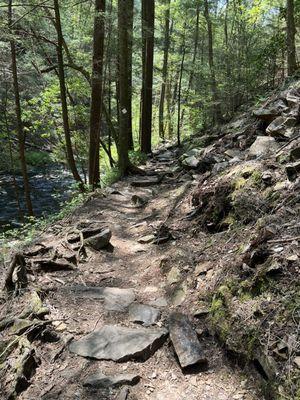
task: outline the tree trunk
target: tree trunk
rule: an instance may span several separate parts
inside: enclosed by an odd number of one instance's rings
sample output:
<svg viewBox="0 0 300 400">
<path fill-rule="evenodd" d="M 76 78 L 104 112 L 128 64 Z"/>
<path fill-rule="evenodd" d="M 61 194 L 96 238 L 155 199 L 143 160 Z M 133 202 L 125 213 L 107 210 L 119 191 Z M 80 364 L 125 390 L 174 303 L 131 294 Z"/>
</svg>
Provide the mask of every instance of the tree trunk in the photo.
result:
<svg viewBox="0 0 300 400">
<path fill-rule="evenodd" d="M 57 33 L 57 50 L 58 72 L 59 76 L 60 92 L 62 112 L 63 124 L 68 164 L 71 171 L 75 180 L 79 183 L 81 188 L 83 188 L 83 182 L 78 172 L 75 161 L 72 146 L 70 129 L 69 122 L 68 108 L 67 101 L 67 93 L 66 88 L 64 67 L 63 48 L 63 38 L 60 15 L 59 4 L 58 0 L 54 0 L 55 22 L 55 26 Z"/>
<path fill-rule="evenodd" d="M 102 97 L 103 71 L 104 40 L 105 30 L 104 20 L 105 4 L 105 0 L 95 0 L 94 32 L 93 35 L 93 60 L 91 90 L 90 126 L 89 158 L 89 184 L 94 188 L 100 185 L 100 180 L 99 155 L 100 149 L 100 140 L 101 118 Z"/>
<path fill-rule="evenodd" d="M 30 187 L 27 169 L 25 150 L 25 136 L 22 119 L 20 99 L 19 87 L 17 65 L 16 48 L 15 43 L 13 36 L 12 13 L 12 0 L 9 0 L 8 5 L 8 21 L 9 29 L 11 36 L 10 44 L 12 69 L 13 83 L 15 103 L 15 107 L 17 126 L 17 131 L 20 161 L 23 179 L 24 187 L 24 191 L 27 211 L 30 216 L 33 216 L 33 210 L 30 192 Z"/>
<path fill-rule="evenodd" d="M 178 96 L 177 100 L 178 102 L 178 106 L 177 113 L 178 111 L 177 124 L 177 145 L 180 146 L 181 142 L 180 136 L 181 120 L 181 99 L 182 81 L 184 65 L 186 49 L 185 41 L 185 37 L 186 23 L 184 26 L 183 39 L 183 41 L 180 52 L 182 56 L 181 60 L 179 76 L 178 89 Z"/>
<path fill-rule="evenodd" d="M 151 153 L 151 142 L 152 120 L 152 97 L 153 75 L 154 37 L 154 17 L 155 9 L 154 0 L 142 0 L 142 25 L 143 47 L 143 54 L 142 58 L 143 64 L 142 90 L 141 107 L 141 151 L 145 153 Z"/>
<path fill-rule="evenodd" d="M 213 109 L 213 122 L 218 123 L 222 121 L 221 107 L 218 94 L 218 90 L 215 75 L 214 59 L 213 44 L 213 38 L 212 25 L 210 16 L 208 0 L 204 0 L 204 16 L 206 20 L 207 25 L 208 39 L 208 58 L 210 70 L 211 89 L 212 93 Z"/>
<path fill-rule="evenodd" d="M 297 68 L 296 56 L 295 37 L 296 31 L 295 27 L 294 8 L 294 0 L 287 0 L 286 5 L 286 13 L 287 35 L 287 56 L 288 76 L 293 75 Z"/>
<path fill-rule="evenodd" d="M 131 17 L 130 18 L 131 11 L 130 9 L 133 4 L 130 0 L 130 5 L 128 8 L 128 0 L 118 0 L 118 30 L 119 38 L 118 36 L 119 54 L 119 100 L 120 104 L 119 109 L 120 109 L 119 120 L 119 140 L 118 145 L 119 167 L 121 175 L 122 176 L 126 173 L 129 163 L 128 153 L 130 128 L 129 119 L 131 119 L 128 108 L 131 101 L 130 76 L 131 64 L 130 59 L 132 56 L 128 53 L 131 49 L 129 45 L 131 32 L 130 33 Z"/>
<path fill-rule="evenodd" d="M 170 37 L 170 6 L 171 0 L 165 0 L 164 3 L 165 8 L 164 15 L 165 22 L 164 33 L 164 55 L 163 59 L 162 78 L 162 82 L 160 98 L 159 109 L 159 136 L 163 139 L 165 138 L 164 119 L 164 107 L 166 91 L 166 86 L 168 78 L 168 59 L 169 55 Z"/>
<path fill-rule="evenodd" d="M 127 0 L 128 24 L 128 29 L 127 27 L 128 35 L 128 71 L 129 69 L 128 76 L 128 90 L 129 92 L 127 110 L 128 108 L 128 146 L 129 150 L 134 150 L 133 132 L 132 127 L 132 62 L 133 40 L 133 26 L 134 4 L 134 0 Z"/>
<path fill-rule="evenodd" d="M 194 47 L 192 63 L 190 67 L 190 74 L 188 83 L 187 92 L 185 98 L 185 102 L 186 104 L 189 100 L 190 89 L 192 88 L 193 81 L 194 77 L 196 61 L 198 49 L 199 39 L 199 30 L 200 10 L 200 4 L 198 1 L 196 8 L 196 21 L 195 34 Z M 181 120 L 180 124 L 183 125 L 184 115 L 185 109 L 182 110 Z"/>
</svg>

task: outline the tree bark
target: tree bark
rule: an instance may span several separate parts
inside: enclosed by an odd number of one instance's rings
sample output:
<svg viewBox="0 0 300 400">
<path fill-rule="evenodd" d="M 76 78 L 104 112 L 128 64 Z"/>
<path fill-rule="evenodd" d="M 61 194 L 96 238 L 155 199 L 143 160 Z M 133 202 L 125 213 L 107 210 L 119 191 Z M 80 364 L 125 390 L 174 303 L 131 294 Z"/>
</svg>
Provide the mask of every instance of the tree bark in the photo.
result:
<svg viewBox="0 0 300 400">
<path fill-rule="evenodd" d="M 25 199 L 27 211 L 30 216 L 33 216 L 33 210 L 30 191 L 30 187 L 27 168 L 25 149 L 25 135 L 23 127 L 21 107 L 20 100 L 19 83 L 18 78 L 17 61 L 16 50 L 15 42 L 13 37 L 12 12 L 12 0 L 9 0 L 8 5 L 8 19 L 9 31 L 11 35 L 10 45 L 13 82 L 14 93 L 15 103 L 15 107 L 17 126 L 17 131 L 19 152 L 22 174 L 23 178 Z"/>
<path fill-rule="evenodd" d="M 159 109 L 159 136 L 163 139 L 165 138 L 164 117 L 164 107 L 166 91 L 166 86 L 168 78 L 168 62 L 170 42 L 170 6 L 171 0 L 165 0 L 164 3 L 165 8 L 164 13 L 165 26 L 164 27 L 164 55 L 163 59 L 162 78 L 162 82 L 160 98 Z"/>
<path fill-rule="evenodd" d="M 287 56 L 288 76 L 293 75 L 297 68 L 296 55 L 295 38 L 296 30 L 295 26 L 294 7 L 294 0 L 287 0 L 286 5 L 286 13 L 287 35 Z"/>
<path fill-rule="evenodd" d="M 213 43 L 213 39 L 212 24 L 211 20 L 210 15 L 208 0 L 204 0 L 204 16 L 206 20 L 207 25 L 208 39 L 208 58 L 210 71 L 211 89 L 212 93 L 213 109 L 213 123 L 217 123 L 221 122 L 222 118 L 220 101 L 219 100 L 217 84 L 215 74 L 214 58 Z"/>
<path fill-rule="evenodd" d="M 105 0 L 95 0 L 94 32 L 93 35 L 93 65 L 92 69 L 91 94 L 90 123 L 89 150 L 89 184 L 94 188 L 100 185 L 100 175 L 99 158 L 100 146 L 101 112 L 102 103 L 103 77 L 103 67 L 104 45 L 105 26 L 104 23 Z"/>
<path fill-rule="evenodd" d="M 177 145 L 180 146 L 181 142 L 180 134 L 181 122 L 181 99 L 182 81 L 184 65 L 186 49 L 185 38 L 186 23 L 184 26 L 183 39 L 183 40 L 180 53 L 182 54 L 181 60 L 179 76 L 178 89 L 178 95 L 177 102 L 178 100 L 178 105 L 177 114 L 178 112 L 177 121 Z"/>
<path fill-rule="evenodd" d="M 142 91 L 141 106 L 141 151 L 145 153 L 150 153 L 151 151 L 152 118 L 152 97 L 153 75 L 154 37 L 154 19 L 155 9 L 154 0 L 142 0 L 142 25 L 143 47 L 142 57 L 143 65 Z"/>
<path fill-rule="evenodd" d="M 134 0 L 127 0 L 128 16 L 128 71 L 129 69 L 128 76 L 128 88 L 129 92 L 127 110 L 128 108 L 128 146 L 129 150 L 134 150 L 133 132 L 132 127 L 132 65 L 133 57 L 132 59 L 133 45 L 133 27 L 134 5 Z"/>
<path fill-rule="evenodd" d="M 74 157 L 71 139 L 68 110 L 67 99 L 67 92 L 66 87 L 64 66 L 63 47 L 63 37 L 61 24 L 59 4 L 58 0 L 54 0 L 55 23 L 55 27 L 57 32 L 57 49 L 58 71 L 60 88 L 60 92 L 62 112 L 63 124 L 68 164 L 74 178 L 76 182 L 78 182 L 82 190 L 83 187 L 83 182 L 78 172 L 76 164 Z"/>
<path fill-rule="evenodd" d="M 133 8 L 133 2 L 130 0 L 130 4 L 128 7 L 128 0 L 118 0 L 118 30 L 119 38 L 118 36 L 119 56 L 119 100 L 120 104 L 119 109 L 119 139 L 118 144 L 119 168 L 122 177 L 125 174 L 129 165 L 129 159 L 128 155 L 130 128 L 129 120 L 131 116 L 128 109 L 131 102 L 131 77 L 130 79 L 131 63 L 130 59 L 132 56 L 128 53 L 132 50 L 129 45 L 131 33 L 130 27 L 131 23 L 131 5 Z"/>
<path fill-rule="evenodd" d="M 200 10 L 200 2 L 198 2 L 196 8 L 196 21 L 195 34 L 194 47 L 192 63 L 190 69 L 190 73 L 187 90 L 185 98 L 185 102 L 186 104 L 189 100 L 190 90 L 192 87 L 194 77 L 196 61 L 198 51 L 199 39 L 199 30 Z M 183 124 L 185 109 L 183 109 L 182 112 L 180 124 L 183 125 Z"/>
</svg>

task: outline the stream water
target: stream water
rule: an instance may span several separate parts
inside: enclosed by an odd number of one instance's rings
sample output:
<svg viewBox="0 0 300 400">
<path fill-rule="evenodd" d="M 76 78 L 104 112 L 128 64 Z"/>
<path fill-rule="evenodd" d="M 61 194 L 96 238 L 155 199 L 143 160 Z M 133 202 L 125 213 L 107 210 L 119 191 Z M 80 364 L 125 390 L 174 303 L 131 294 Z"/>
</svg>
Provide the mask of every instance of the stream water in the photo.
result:
<svg viewBox="0 0 300 400">
<path fill-rule="evenodd" d="M 46 168 L 30 169 L 29 175 L 31 190 L 31 195 L 35 217 L 48 216 L 60 210 L 63 202 L 67 201 L 72 196 L 72 189 L 73 179 L 71 175 L 67 170 L 60 166 L 53 166 Z M 15 190 L 12 175 L 8 174 L 0 174 L 0 233 L 16 227 L 20 226 L 21 222 L 17 204 Z M 25 205 L 23 189 L 23 181 L 21 175 L 17 175 L 16 178 L 22 211 L 25 211 Z"/>
</svg>

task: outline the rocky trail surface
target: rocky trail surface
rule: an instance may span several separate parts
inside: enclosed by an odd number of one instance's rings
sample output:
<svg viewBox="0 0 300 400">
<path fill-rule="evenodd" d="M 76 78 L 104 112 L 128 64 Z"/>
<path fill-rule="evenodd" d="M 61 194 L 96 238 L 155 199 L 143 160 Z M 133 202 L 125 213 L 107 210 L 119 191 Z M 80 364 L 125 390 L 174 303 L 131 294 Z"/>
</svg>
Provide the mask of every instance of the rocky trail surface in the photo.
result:
<svg viewBox="0 0 300 400">
<path fill-rule="evenodd" d="M 207 330 L 205 319 L 208 310 L 199 308 L 197 291 L 193 289 L 198 279 L 194 271 L 206 246 L 205 238 L 192 238 L 187 228 L 187 216 L 191 206 L 184 200 L 191 195 L 195 181 L 191 175 L 177 167 L 176 150 L 167 150 L 158 154 L 146 168 L 151 177 L 131 178 L 116 184 L 102 197 L 93 198 L 67 221 L 63 221 L 61 226 L 53 226 L 35 245 L 38 251 L 41 244 L 54 247 L 61 242 L 61 227 L 93 223 L 107 226 L 111 232 L 106 239 L 110 240 L 109 246 L 99 251 L 90 248 L 76 267 L 68 271 L 62 266 L 48 265 L 43 274 L 35 276 L 32 287 L 41 288 L 46 292 L 43 303 L 49 310 L 56 334 L 50 342 L 38 335 L 46 336 L 46 332 L 37 333 L 34 348 L 35 367 L 27 390 L 20 391 L 19 399 L 166 399 L 229 400 L 236 399 L 253 400 L 262 398 L 256 391 L 255 386 L 242 369 L 229 362 L 223 351 Z M 10 386 L 8 377 L 3 390 Z M 35 254 L 34 263 L 41 262 Z"/>
</svg>

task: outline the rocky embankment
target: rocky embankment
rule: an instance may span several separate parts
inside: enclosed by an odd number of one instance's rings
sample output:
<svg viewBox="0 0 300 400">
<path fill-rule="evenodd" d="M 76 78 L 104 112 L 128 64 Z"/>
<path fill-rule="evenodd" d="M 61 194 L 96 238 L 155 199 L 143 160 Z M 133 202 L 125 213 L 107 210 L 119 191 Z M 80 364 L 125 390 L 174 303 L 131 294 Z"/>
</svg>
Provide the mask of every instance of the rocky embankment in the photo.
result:
<svg viewBox="0 0 300 400">
<path fill-rule="evenodd" d="M 300 299 L 299 261 L 300 223 L 300 84 L 292 87 L 274 95 L 258 108 L 244 114 L 221 129 L 221 137 L 203 149 L 194 147 L 182 156 L 182 165 L 204 174 L 192 196 L 193 209 L 192 216 L 202 230 L 215 235 L 229 229 L 232 233 L 229 252 L 233 257 L 222 257 L 220 252 L 217 262 L 224 264 L 211 285 L 210 293 L 204 292 L 205 301 L 210 301 L 210 313 L 209 320 L 212 328 L 227 348 L 246 362 L 251 360 L 262 374 L 272 398 L 300 399 L 300 340 L 299 333 Z M 214 246 L 205 257 L 217 259 L 213 253 L 217 250 Z M 217 129 L 213 134 L 218 135 Z"/>
</svg>

